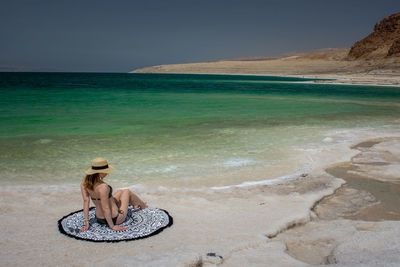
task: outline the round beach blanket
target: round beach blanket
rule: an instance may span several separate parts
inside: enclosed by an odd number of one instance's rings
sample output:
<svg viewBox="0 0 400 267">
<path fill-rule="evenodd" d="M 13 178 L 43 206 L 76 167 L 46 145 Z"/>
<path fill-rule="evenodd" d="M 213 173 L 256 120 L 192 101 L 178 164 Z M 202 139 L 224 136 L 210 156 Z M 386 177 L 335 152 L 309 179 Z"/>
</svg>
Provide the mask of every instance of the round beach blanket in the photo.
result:
<svg viewBox="0 0 400 267">
<path fill-rule="evenodd" d="M 142 210 L 138 209 L 134 209 L 130 206 L 128 209 L 128 213 L 126 219 L 120 226 L 127 228 L 125 231 L 115 231 L 109 228 L 108 225 L 104 225 L 98 223 L 95 217 L 95 207 L 90 208 L 89 213 L 90 227 L 88 231 L 80 232 L 79 229 L 83 228 L 85 224 L 83 210 L 77 211 L 65 216 L 57 222 L 58 224 L 60 232 L 70 237 L 83 240 L 95 242 L 114 242 L 127 241 L 144 238 L 154 235 L 160 232 L 165 228 L 171 226 L 173 222 L 173 218 L 165 210 L 154 208 L 147 208 Z"/>
</svg>

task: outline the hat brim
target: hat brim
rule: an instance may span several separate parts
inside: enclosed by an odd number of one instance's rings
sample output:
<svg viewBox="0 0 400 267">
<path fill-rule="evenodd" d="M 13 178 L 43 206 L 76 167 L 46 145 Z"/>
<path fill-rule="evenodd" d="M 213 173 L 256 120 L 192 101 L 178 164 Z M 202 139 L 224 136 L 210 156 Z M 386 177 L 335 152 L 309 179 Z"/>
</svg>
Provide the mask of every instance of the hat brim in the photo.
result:
<svg viewBox="0 0 400 267">
<path fill-rule="evenodd" d="M 107 166 L 109 167 L 105 169 L 95 170 L 91 168 L 85 171 L 85 172 L 87 175 L 91 175 L 97 173 L 105 173 L 109 174 L 113 172 L 114 172 L 115 168 L 110 165 Z"/>
</svg>

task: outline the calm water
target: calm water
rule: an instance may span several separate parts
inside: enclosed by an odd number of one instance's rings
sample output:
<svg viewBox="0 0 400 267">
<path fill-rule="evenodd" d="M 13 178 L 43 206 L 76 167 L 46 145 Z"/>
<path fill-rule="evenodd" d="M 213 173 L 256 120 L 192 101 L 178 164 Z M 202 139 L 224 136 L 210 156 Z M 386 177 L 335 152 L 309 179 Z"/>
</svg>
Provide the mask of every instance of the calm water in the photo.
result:
<svg viewBox="0 0 400 267">
<path fill-rule="evenodd" d="M 129 184 L 138 183 L 185 185 L 196 184 L 210 185 L 236 183 L 250 178 L 239 175 L 241 171 L 256 173 L 269 168 L 271 176 L 282 174 L 300 169 L 305 163 L 296 159 L 295 148 L 322 144 L 327 132 L 337 129 L 351 129 L 363 127 L 398 128 L 400 109 L 400 88 L 388 87 L 350 86 L 296 83 L 302 79 L 253 76 L 199 75 L 32 73 L 0 73 L 0 148 L 0 184 L 51 184 L 74 183 L 82 179 L 84 170 L 90 166 L 91 159 L 99 156 L 107 158 L 117 170 L 110 178 L 113 182 Z M 252 179 L 273 178 L 266 175 L 262 178 L 256 174 Z M 218 181 L 219 177 L 225 177 L 223 182 Z"/>
</svg>

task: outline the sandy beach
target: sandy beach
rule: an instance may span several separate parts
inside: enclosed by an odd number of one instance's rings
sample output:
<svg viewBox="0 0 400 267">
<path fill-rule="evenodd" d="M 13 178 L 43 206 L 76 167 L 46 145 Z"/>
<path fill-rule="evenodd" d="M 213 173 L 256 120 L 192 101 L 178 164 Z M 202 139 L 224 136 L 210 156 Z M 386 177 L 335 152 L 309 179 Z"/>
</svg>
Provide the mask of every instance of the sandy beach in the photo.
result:
<svg viewBox="0 0 400 267">
<path fill-rule="evenodd" d="M 387 210 L 394 218 L 361 218 L 363 210 L 382 202 L 364 190 L 345 185 L 345 180 L 331 175 L 326 168 L 337 168 L 350 164 L 357 166 L 356 175 L 365 179 L 384 178 L 385 183 L 399 184 L 400 149 L 399 145 L 400 135 L 398 130 L 359 129 L 334 133 L 325 141 L 332 144 L 346 136 L 354 137 L 353 141 L 329 146 L 321 151 L 307 151 L 313 163 L 308 172 L 299 172 L 258 182 L 221 187 L 184 188 L 136 186 L 130 188 L 147 200 L 150 206 L 168 210 L 174 219 L 174 225 L 153 237 L 137 241 L 114 243 L 93 243 L 72 239 L 58 233 L 56 221 L 64 215 L 81 208 L 82 203 L 78 183 L 62 187 L 42 186 L 10 186 L 1 188 L 1 261 L 1 265 L 26 266 L 242 266 L 307 266 L 311 264 L 334 264 L 338 266 L 395 266 L 400 260 L 400 226 L 398 210 Z"/>
</svg>

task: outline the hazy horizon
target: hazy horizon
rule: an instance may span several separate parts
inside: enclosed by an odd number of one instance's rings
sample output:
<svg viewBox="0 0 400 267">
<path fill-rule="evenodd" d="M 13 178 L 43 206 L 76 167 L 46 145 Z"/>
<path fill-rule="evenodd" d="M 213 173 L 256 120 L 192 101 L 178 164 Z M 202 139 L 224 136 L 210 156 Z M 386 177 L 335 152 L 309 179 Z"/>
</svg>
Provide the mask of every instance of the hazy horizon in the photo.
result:
<svg viewBox="0 0 400 267">
<path fill-rule="evenodd" d="M 89 1 L 72 3 L 68 1 L 30 0 L 19 1 L 3 0 L 0 5 L 0 33 L 3 39 L 0 43 L 0 71 L 43 71 L 66 72 L 128 72 L 135 69 L 155 65 L 211 61 L 243 57 L 262 56 L 270 56 L 297 51 L 305 51 L 326 48 L 349 48 L 356 41 L 363 38 L 373 31 L 375 23 L 400 10 L 400 1 L 384 0 L 379 2 L 351 1 L 296 1 L 292 0 L 250 1 L 158 1 L 121 1 L 111 3 L 107 1 Z"/>
</svg>

